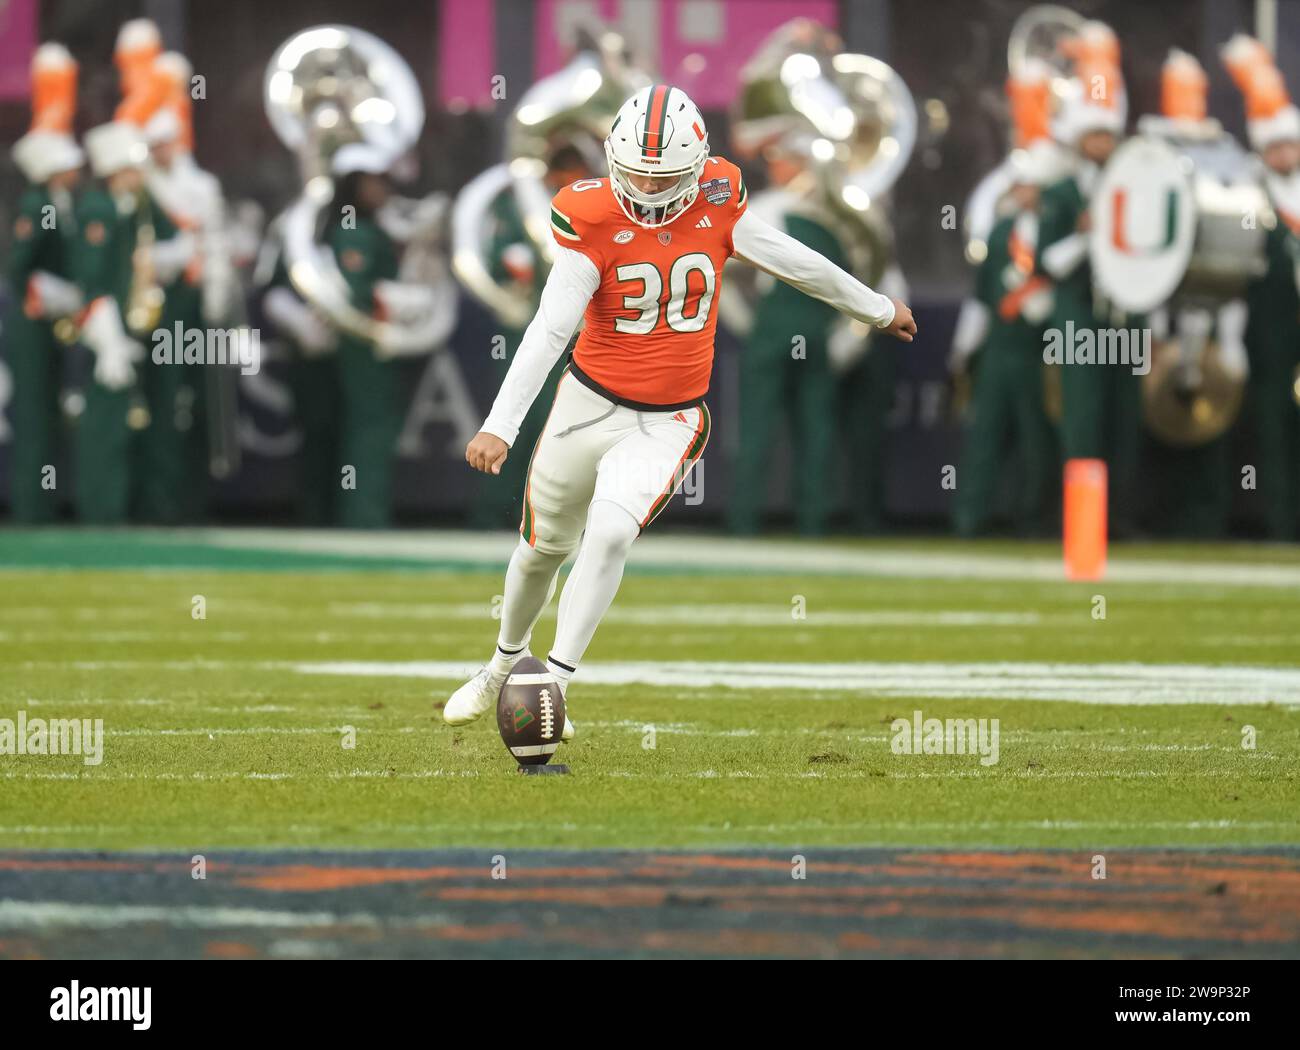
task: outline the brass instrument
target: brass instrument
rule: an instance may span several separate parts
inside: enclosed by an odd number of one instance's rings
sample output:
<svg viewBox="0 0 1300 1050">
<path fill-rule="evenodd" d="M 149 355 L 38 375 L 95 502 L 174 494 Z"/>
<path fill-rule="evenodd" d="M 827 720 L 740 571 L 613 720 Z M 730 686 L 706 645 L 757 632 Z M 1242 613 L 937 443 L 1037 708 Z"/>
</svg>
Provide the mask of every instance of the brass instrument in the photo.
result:
<svg viewBox="0 0 1300 1050">
<path fill-rule="evenodd" d="M 156 274 L 152 251 L 157 239 L 152 213 L 152 203 L 143 188 L 134 195 L 135 244 L 131 259 L 132 275 L 123 320 L 129 333 L 147 344 L 161 320 L 166 296 Z M 127 417 L 128 428 L 142 432 L 150 426 L 151 414 L 145 394 L 137 381 L 130 389 Z"/>
<path fill-rule="evenodd" d="M 1244 396 L 1245 376 L 1226 366 L 1218 342 L 1184 333 L 1179 338 L 1156 341 L 1153 346 L 1151 370 L 1144 378 L 1142 386 L 1143 417 L 1147 428 L 1166 445 L 1179 448 L 1195 447 L 1209 442 L 1225 433 L 1239 413 Z"/>
<path fill-rule="evenodd" d="M 908 163 L 917 140 L 918 114 L 911 92 L 890 65 L 872 57 L 846 52 L 838 35 L 809 19 L 797 18 L 773 31 L 741 71 L 741 92 L 733 116 L 733 140 L 741 156 L 754 156 L 770 145 L 802 159 L 806 168 L 781 191 L 796 200 L 795 207 L 839 234 L 855 277 L 876 286 L 894 257 L 893 233 L 881 202 Z M 720 301 L 721 316 L 729 326 L 742 333 L 748 330 L 758 286 L 751 272 L 742 270 L 729 279 Z M 761 215 L 768 194 L 756 194 L 752 205 Z M 859 342 L 871 333 L 857 325 L 853 333 Z"/>
<path fill-rule="evenodd" d="M 1061 45 L 1066 39 L 1077 34 L 1084 24 L 1084 17 L 1071 9 L 1056 4 L 1038 4 L 1024 11 L 1013 25 L 1008 41 L 1008 71 L 1012 76 L 1022 72 L 1031 60 L 1041 60 L 1065 77 L 1070 76 L 1070 66 Z"/>
<path fill-rule="evenodd" d="M 603 173 L 605 162 L 602 144 L 624 100 L 652 82 L 648 75 L 632 66 L 623 37 L 612 31 L 585 32 L 575 57 L 563 68 L 532 85 L 519 100 L 507 128 L 506 159 L 475 177 L 458 194 L 451 213 L 452 268 L 461 285 L 509 327 L 522 328 L 530 321 L 534 307 L 531 291 L 495 280 L 488 251 L 492 228 L 491 207 L 503 192 L 512 194 L 536 256 L 548 267 L 554 256 L 554 241 L 550 231 L 550 202 L 552 194 L 545 182 L 547 156 L 560 144 L 576 146 L 594 172 Z"/>
<path fill-rule="evenodd" d="M 1038 4 L 1024 11 L 1013 25 L 1009 38 L 1007 60 L 1009 77 L 1023 77 L 1031 63 L 1040 63 L 1050 71 L 1050 90 L 1058 99 L 1064 95 L 1071 72 L 1070 62 L 1062 46 L 1064 41 L 1078 32 L 1085 22 L 1084 16 L 1055 4 Z M 978 265 L 987 256 L 987 237 L 999 218 L 1006 197 L 1015 182 L 1016 170 L 1013 158 L 1009 156 L 978 183 L 966 202 L 963 212 L 966 259 L 973 265 Z"/>
<path fill-rule="evenodd" d="M 151 203 L 143 190 L 135 196 L 134 214 L 136 225 L 135 247 L 132 256 L 132 278 L 124 318 L 128 330 L 137 337 L 148 339 L 160 321 L 165 301 L 165 293 L 157 279 L 151 251 L 157 239 L 150 209 Z"/>
<path fill-rule="evenodd" d="M 75 320 L 70 317 L 62 317 L 55 320 L 52 328 L 55 338 L 63 345 L 70 346 L 76 343 L 80 334 L 80 330 Z"/>
<path fill-rule="evenodd" d="M 264 75 L 264 106 L 275 134 L 299 157 L 303 192 L 282 215 L 279 222 L 288 273 L 295 290 L 337 328 L 371 342 L 391 356 L 427 351 L 437 343 L 438 327 L 426 317 L 380 320 L 354 306 L 332 251 L 320 237 L 335 187 L 329 170 L 332 157 L 341 146 L 358 141 L 376 147 L 396 161 L 416 144 L 423 127 L 425 112 L 419 86 L 409 67 L 388 44 L 367 32 L 347 25 L 320 25 L 296 33 L 277 48 Z"/>
</svg>

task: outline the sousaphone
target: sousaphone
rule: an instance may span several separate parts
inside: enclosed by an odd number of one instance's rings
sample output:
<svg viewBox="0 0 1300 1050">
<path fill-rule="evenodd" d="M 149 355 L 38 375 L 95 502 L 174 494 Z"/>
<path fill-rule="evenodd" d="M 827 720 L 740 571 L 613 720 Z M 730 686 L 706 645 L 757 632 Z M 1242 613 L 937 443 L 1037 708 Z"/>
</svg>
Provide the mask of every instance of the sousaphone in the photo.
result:
<svg viewBox="0 0 1300 1050">
<path fill-rule="evenodd" d="M 1085 22 L 1084 17 L 1069 9 L 1054 4 L 1040 4 L 1028 9 L 1017 18 L 1010 33 L 1007 58 L 1008 74 L 1013 78 L 1022 79 L 1032 64 L 1049 70 L 1051 92 L 1058 97 L 1062 97 L 1071 74 L 1071 64 L 1063 45 L 1066 40 L 1076 35 Z M 1002 206 L 1017 176 L 1013 157 L 1009 156 L 979 182 L 967 201 L 963 211 L 966 259 L 973 265 L 981 263 L 987 255 L 987 237 L 1000 217 Z"/>
<path fill-rule="evenodd" d="M 849 268 L 862 282 L 875 286 L 894 257 L 893 232 L 881 202 L 908 164 L 917 140 L 918 117 L 913 95 L 890 65 L 869 56 L 846 52 L 838 35 L 809 19 L 797 18 L 773 31 L 742 69 L 740 94 L 733 116 L 733 142 L 742 156 L 757 154 L 771 143 L 802 157 L 807 168 L 783 190 L 797 199 L 797 207 L 840 236 L 849 259 Z M 719 310 L 727 325 L 742 334 L 749 330 L 759 286 L 747 271 L 739 271 L 724 290 Z M 757 194 L 752 205 L 761 214 L 765 195 Z M 859 341 L 870 333 L 854 329 Z"/>
<path fill-rule="evenodd" d="M 425 112 L 419 86 L 410 68 L 391 47 L 372 34 L 350 26 L 331 24 L 304 29 L 279 46 L 271 59 L 264 76 L 264 105 L 274 132 L 298 158 L 304 189 L 282 216 L 279 224 L 289 277 L 296 291 L 340 330 L 376 344 L 392 355 L 421 352 L 435 345 L 442 323 L 424 316 L 383 321 L 355 307 L 331 249 L 322 240 L 324 212 L 334 197 L 335 185 L 330 173 L 330 160 L 339 148 L 350 143 L 364 143 L 380 149 L 395 161 L 415 146 L 423 127 Z"/>
<path fill-rule="evenodd" d="M 507 126 L 506 160 L 483 171 L 459 192 L 451 211 L 452 269 L 464 288 L 511 328 L 523 328 L 531 319 L 534 307 L 531 290 L 497 280 L 488 254 L 493 225 L 491 207 L 502 193 L 512 193 L 531 245 L 546 266 L 554 259 L 554 241 L 550 231 L 550 191 L 545 182 L 547 156 L 560 144 L 577 147 L 593 172 L 602 173 L 605 163 L 602 145 L 624 100 L 651 83 L 649 76 L 631 65 L 623 37 L 610 30 L 592 30 L 582 33 L 577 54 L 565 67 L 533 84 L 522 96 Z"/>
</svg>

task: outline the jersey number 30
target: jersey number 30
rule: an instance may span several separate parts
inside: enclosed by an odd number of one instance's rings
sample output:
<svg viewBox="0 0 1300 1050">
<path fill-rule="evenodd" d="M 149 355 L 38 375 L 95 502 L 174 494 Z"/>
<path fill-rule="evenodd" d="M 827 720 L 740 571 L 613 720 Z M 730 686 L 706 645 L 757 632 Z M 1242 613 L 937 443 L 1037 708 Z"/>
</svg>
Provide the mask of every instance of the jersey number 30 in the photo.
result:
<svg viewBox="0 0 1300 1050">
<path fill-rule="evenodd" d="M 669 295 L 664 313 L 667 325 L 675 332 L 692 333 L 701 331 L 706 325 L 716 286 L 716 276 L 712 261 L 707 253 L 697 252 L 679 257 L 672 265 L 668 277 Z M 640 312 L 637 318 L 619 318 L 615 320 L 615 331 L 622 333 L 640 335 L 650 334 L 657 326 L 660 313 L 660 300 L 663 290 L 663 276 L 653 264 L 647 262 L 618 266 L 616 272 L 619 282 L 639 281 L 642 285 L 641 294 L 624 296 L 623 308 Z M 703 277 L 704 287 L 694 314 L 686 317 L 684 310 L 689 288 L 689 275 L 696 271 Z"/>
</svg>

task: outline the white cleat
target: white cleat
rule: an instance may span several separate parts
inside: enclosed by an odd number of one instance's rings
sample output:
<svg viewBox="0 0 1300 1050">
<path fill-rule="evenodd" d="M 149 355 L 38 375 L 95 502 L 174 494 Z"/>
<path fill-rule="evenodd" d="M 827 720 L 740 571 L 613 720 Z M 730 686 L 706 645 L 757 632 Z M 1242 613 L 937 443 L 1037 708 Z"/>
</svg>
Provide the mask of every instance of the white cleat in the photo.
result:
<svg viewBox="0 0 1300 1050">
<path fill-rule="evenodd" d="M 575 729 L 569 718 L 566 709 L 566 714 L 565 721 L 561 736 L 561 742 L 567 742 L 572 740 L 575 735 Z M 567 685 L 561 687 L 561 694 L 565 700 L 567 709 Z"/>
<path fill-rule="evenodd" d="M 509 672 L 495 673 L 486 666 L 453 693 L 443 708 L 444 723 L 455 726 L 465 725 L 476 720 L 496 704 Z"/>
</svg>

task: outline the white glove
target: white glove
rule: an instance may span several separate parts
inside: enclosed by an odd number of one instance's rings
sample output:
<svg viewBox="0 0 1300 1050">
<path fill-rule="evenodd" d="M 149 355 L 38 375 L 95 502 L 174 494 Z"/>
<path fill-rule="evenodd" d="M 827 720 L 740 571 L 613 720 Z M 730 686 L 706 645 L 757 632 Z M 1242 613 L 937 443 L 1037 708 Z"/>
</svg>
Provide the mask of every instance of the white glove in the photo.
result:
<svg viewBox="0 0 1300 1050">
<path fill-rule="evenodd" d="M 276 287 L 268 291 L 263 301 L 264 310 L 268 318 L 292 339 L 306 357 L 318 357 L 333 351 L 336 346 L 336 333 L 313 309 L 286 287 Z"/>
<path fill-rule="evenodd" d="M 34 271 L 28 279 L 27 300 L 29 316 L 42 319 L 53 320 L 70 316 L 79 312 L 84 304 L 82 293 L 77 285 L 72 282 L 45 271 Z M 30 312 L 34 305 L 35 313 Z"/>
<path fill-rule="evenodd" d="M 376 215 L 376 220 L 382 229 L 397 242 L 404 245 L 417 240 L 435 238 L 440 236 L 449 207 L 449 198 L 443 193 L 434 193 L 418 200 L 394 196 Z"/>
<path fill-rule="evenodd" d="M 987 337 L 991 324 L 991 312 L 983 302 L 974 298 L 968 298 L 962 303 L 954 330 L 953 339 L 948 360 L 948 371 L 955 376 L 966 371 L 970 359 L 980 348 Z"/>
<path fill-rule="evenodd" d="M 383 359 L 417 355 L 428 352 L 447 336 L 445 317 L 450 312 L 454 317 L 454 307 L 440 309 L 438 291 L 428 285 L 384 280 L 375 283 L 373 295 L 385 318 L 394 323 L 389 327 L 396 339 L 381 339 L 376 346 L 377 355 Z"/>
<path fill-rule="evenodd" d="M 828 336 L 827 345 L 828 362 L 834 374 L 841 375 L 849 371 L 869 351 L 872 327 L 853 318 L 841 317 L 833 325 Z"/>
<path fill-rule="evenodd" d="M 188 232 L 181 232 L 166 241 L 158 241 L 148 247 L 150 260 L 159 284 L 169 284 L 177 278 L 197 255 L 198 247 L 196 238 Z"/>
<path fill-rule="evenodd" d="M 82 341 L 95 353 L 94 379 L 109 390 L 121 390 L 131 385 L 136 377 L 133 364 L 144 357 L 144 347 L 129 337 L 123 324 L 117 301 L 110 296 L 102 296 L 93 302 L 82 328 Z"/>
<path fill-rule="evenodd" d="M 129 342 L 124 344 L 115 344 L 105 351 L 97 354 L 93 374 L 96 381 L 108 389 L 116 391 L 131 387 L 135 378 L 133 362 L 143 357 L 143 348 L 137 343 Z"/>
<path fill-rule="evenodd" d="M 1249 374 L 1249 360 L 1244 341 L 1244 335 L 1248 319 L 1248 307 L 1244 300 L 1234 299 L 1220 307 L 1218 318 L 1218 327 L 1220 350 L 1220 360 L 1226 372 L 1237 380 L 1245 380 Z"/>
<path fill-rule="evenodd" d="M 374 298 L 381 308 L 385 317 L 398 323 L 413 323 L 424 319 L 433 311 L 434 301 L 432 290 L 426 286 L 387 280 L 376 281 L 373 291 Z"/>
<path fill-rule="evenodd" d="M 217 325 L 229 317 L 233 310 L 235 301 L 236 284 L 234 272 L 226 258 L 214 259 L 209 258 L 204 264 L 201 285 L 201 309 L 203 318 L 210 324 Z"/>
<path fill-rule="evenodd" d="M 502 263 L 513 280 L 524 284 L 531 284 L 534 279 L 535 269 L 535 255 L 531 248 L 521 243 L 516 242 L 509 245 L 503 250 L 501 257 Z"/>
</svg>

